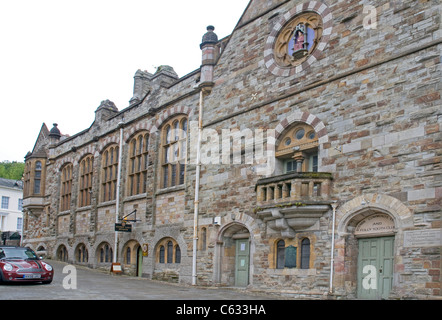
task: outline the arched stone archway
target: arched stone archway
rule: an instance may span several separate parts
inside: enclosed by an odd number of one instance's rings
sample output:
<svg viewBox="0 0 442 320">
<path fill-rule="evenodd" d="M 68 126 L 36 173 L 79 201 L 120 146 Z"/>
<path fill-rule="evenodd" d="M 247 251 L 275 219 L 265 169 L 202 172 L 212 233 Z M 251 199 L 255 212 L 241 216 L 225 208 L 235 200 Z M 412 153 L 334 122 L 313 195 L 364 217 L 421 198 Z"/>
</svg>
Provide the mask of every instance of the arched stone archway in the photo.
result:
<svg viewBox="0 0 442 320">
<path fill-rule="evenodd" d="M 56 258 L 58 261 L 67 262 L 69 261 L 69 254 L 67 249 L 65 245 L 63 244 L 62 244 L 58 246 L 56 253 Z"/>
<path fill-rule="evenodd" d="M 398 277 L 395 271 L 395 264 L 400 260 L 399 249 L 403 244 L 403 230 L 412 224 L 412 215 L 408 208 L 396 198 L 383 194 L 366 194 L 348 201 L 339 207 L 336 213 L 338 223 L 337 230 L 335 265 L 334 269 L 336 290 L 350 297 L 379 299 L 388 297 L 398 282 Z M 364 286 L 363 279 L 368 275 L 366 266 L 370 266 L 377 282 L 372 286 Z"/>
<path fill-rule="evenodd" d="M 338 235 L 344 236 L 352 232 L 351 228 L 355 222 L 362 220 L 366 216 L 376 212 L 382 212 L 391 216 L 395 224 L 398 231 L 408 227 L 413 227 L 412 213 L 410 211 L 402 202 L 395 198 L 384 194 L 365 194 L 357 197 L 345 203 L 337 209 L 336 215 L 339 222 L 337 227 Z"/>
<path fill-rule="evenodd" d="M 250 284 L 252 266 L 253 262 L 251 258 L 253 252 L 252 247 L 251 235 L 249 229 L 243 224 L 239 222 L 231 222 L 220 229 L 216 244 L 215 282 L 223 285 L 230 286 L 245 287 Z"/>
<path fill-rule="evenodd" d="M 122 260 L 124 267 L 124 272 L 129 275 L 136 276 L 140 277 L 142 273 L 142 261 L 143 257 L 142 255 L 142 251 L 140 252 L 141 247 L 140 243 L 136 240 L 128 240 L 124 245 L 122 251 Z"/>
</svg>

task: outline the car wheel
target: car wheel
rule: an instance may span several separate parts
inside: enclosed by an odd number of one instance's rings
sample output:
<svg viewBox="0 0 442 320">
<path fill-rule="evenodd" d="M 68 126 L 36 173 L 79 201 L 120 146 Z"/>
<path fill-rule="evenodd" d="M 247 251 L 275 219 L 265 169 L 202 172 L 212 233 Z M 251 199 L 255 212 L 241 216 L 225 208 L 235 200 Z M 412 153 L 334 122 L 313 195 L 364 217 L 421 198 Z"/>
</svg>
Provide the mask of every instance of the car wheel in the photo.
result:
<svg viewBox="0 0 442 320">
<path fill-rule="evenodd" d="M 43 281 L 42 284 L 49 284 L 53 281 L 51 280 L 47 280 L 49 281 Z"/>
</svg>

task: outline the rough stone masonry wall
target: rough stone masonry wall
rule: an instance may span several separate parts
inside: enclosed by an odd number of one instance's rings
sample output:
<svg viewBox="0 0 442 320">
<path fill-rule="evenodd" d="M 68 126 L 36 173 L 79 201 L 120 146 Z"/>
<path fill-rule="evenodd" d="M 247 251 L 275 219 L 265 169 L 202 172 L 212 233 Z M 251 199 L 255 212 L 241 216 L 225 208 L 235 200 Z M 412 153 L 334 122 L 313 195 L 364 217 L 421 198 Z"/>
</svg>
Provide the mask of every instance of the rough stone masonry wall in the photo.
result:
<svg viewBox="0 0 442 320">
<path fill-rule="evenodd" d="M 363 29 L 363 6 L 357 1 L 326 1 L 333 14 L 333 31 L 324 53 L 324 58 L 311 65 L 309 69 L 293 77 L 274 77 L 263 64 L 263 49 L 277 11 L 281 16 L 293 7 L 297 1 L 290 1 L 235 31 L 215 70 L 215 87 L 205 103 L 204 125 L 217 130 L 220 135 L 222 129 L 241 129 L 274 128 L 295 112 L 307 112 L 319 118 L 325 125 L 329 141 L 320 146 L 321 164 L 319 171 L 333 172 L 333 196 L 342 203 L 362 194 L 374 192 L 388 194 L 402 201 L 413 213 L 416 228 L 440 228 L 441 197 L 440 170 L 441 151 L 440 82 L 441 73 L 440 48 L 440 19 L 433 1 L 376 2 L 378 29 L 368 30 Z M 225 216 L 233 212 L 245 213 L 255 219 L 252 209 L 256 206 L 254 187 L 258 178 L 248 165 L 212 166 L 202 168 L 202 214 L 208 217 Z M 440 260 L 440 250 L 428 249 L 432 255 L 416 258 L 416 250 L 406 253 L 400 253 L 415 265 L 420 264 L 419 270 L 424 276 L 404 276 L 411 281 L 401 281 L 400 285 L 406 288 L 425 286 L 431 277 L 438 282 L 437 264 Z M 256 245 L 254 269 L 256 283 L 276 284 L 282 280 L 271 282 L 271 276 L 264 279 L 268 265 L 269 244 Z M 435 283 L 419 291 L 427 295 L 440 294 Z M 326 241 L 315 248 L 324 256 L 330 256 L 329 245 Z M 307 288 L 322 288 L 318 277 L 309 278 Z M 290 276 L 280 284 L 280 289 L 285 287 L 292 281 Z M 265 1 L 258 2 L 264 7 L 254 9 L 264 13 Z M 330 228 L 330 223 L 323 223 L 323 232 Z M 429 271 L 429 264 L 435 270 Z"/>
<path fill-rule="evenodd" d="M 276 77 L 265 67 L 264 48 L 270 32 L 283 15 L 301 2 L 295 1 L 254 0 L 232 36 L 215 69 L 215 85 L 211 94 L 205 98 L 204 125 L 221 133 L 221 129 L 274 129 L 283 124 L 290 124 L 294 114 L 310 114 L 324 124 L 326 133 L 320 144 L 320 171 L 333 173 L 332 196 L 342 204 L 362 194 L 373 193 L 387 194 L 401 201 L 413 214 L 413 229 L 440 228 L 441 197 L 440 170 L 441 149 L 440 84 L 441 69 L 440 52 L 440 9 L 435 1 L 375 1 L 378 23 L 377 28 L 368 30 L 363 27 L 363 5 L 358 1 L 324 1 L 332 13 L 333 29 L 322 57 L 307 69 L 290 77 Z M 75 248 L 79 241 L 86 242 L 90 260 L 95 259 L 95 250 L 102 241 L 113 242 L 112 227 L 114 210 L 99 203 L 101 152 L 108 143 L 118 143 L 118 124 L 125 116 L 125 140 L 139 130 L 158 129 L 162 122 L 179 110 L 196 109 L 198 97 L 193 93 L 196 75 L 192 75 L 171 88 L 160 87 L 159 83 L 153 83 L 154 93 L 142 104 L 128 109 L 107 121 L 99 123 L 59 144 L 54 151 L 55 162 L 49 165 L 47 174 L 48 216 L 40 216 L 29 228 L 44 226 L 30 241 L 36 245 L 44 240 L 55 254 L 56 244 L 66 244 L 72 262 Z M 213 225 L 213 218 L 221 215 L 223 224 L 242 221 L 249 227 L 253 240 L 253 285 L 258 288 L 293 291 L 319 295 L 327 289 L 330 249 L 330 212 L 326 213 L 310 232 L 315 245 L 312 270 L 277 271 L 271 268 L 271 244 L 275 237 L 255 215 L 256 200 L 255 185 L 259 178 L 253 165 L 206 165 L 202 167 L 201 180 L 200 227 L 206 227 L 208 236 L 207 250 L 198 254 L 198 272 L 200 284 L 213 284 L 216 243 L 219 227 Z M 195 165 L 187 165 L 185 189 L 156 195 L 156 181 L 160 166 L 156 162 L 158 158 L 159 134 L 152 131 L 151 150 L 153 165 L 149 172 L 149 194 L 145 199 L 133 198 L 127 199 L 125 187 L 121 190 L 121 208 L 127 210 L 138 206 L 146 223 L 135 230 L 132 238 L 122 237 L 121 250 L 125 241 L 149 242 L 151 255 L 144 261 L 143 274 L 176 275 L 165 267 L 156 267 L 154 245 L 165 237 L 173 237 L 182 249 L 182 262 L 179 268 L 180 279 L 190 283 L 193 224 L 193 195 L 195 179 Z M 440 248 L 401 248 L 398 253 L 399 292 L 428 295 L 440 295 Z M 77 211 L 77 191 L 73 192 L 71 213 L 59 217 L 59 171 L 63 163 L 72 162 L 77 166 L 82 154 L 94 154 L 94 195 L 90 209 Z M 124 147 L 122 185 L 126 187 L 127 147 Z M 78 181 L 78 168 L 74 168 L 74 182 Z M 191 111 L 189 120 L 196 120 L 196 113 Z M 84 219 L 89 220 L 88 229 L 82 226 Z M 151 111 L 162 104 L 163 110 Z M 174 102 L 182 95 L 190 96 Z M 108 227 L 100 228 L 105 221 Z"/>
<path fill-rule="evenodd" d="M 136 208 L 138 212 L 137 217 L 143 221 L 138 224 L 140 231 L 135 237 L 141 243 L 148 242 L 152 249 L 155 244 L 150 242 L 152 238 L 140 230 L 150 230 L 155 223 L 170 223 L 169 219 L 154 219 L 155 201 L 157 166 L 159 138 L 159 126 L 166 120 L 177 113 L 185 113 L 190 116 L 189 120 L 193 120 L 192 110 L 196 105 L 198 97 L 188 101 L 182 99 L 171 105 L 161 105 L 171 100 L 164 101 L 165 96 L 175 99 L 179 97 L 178 92 L 184 96 L 194 91 L 193 87 L 196 82 L 195 74 L 189 75 L 184 79 L 171 87 L 163 86 L 162 77 L 161 73 L 151 83 L 153 91 L 143 104 L 128 107 L 120 113 L 116 112 L 110 119 L 97 115 L 103 111 L 97 110 L 96 121 L 86 130 L 61 141 L 50 151 L 50 159 L 47 164 L 47 214 L 30 219 L 27 243 L 36 248 L 40 242 L 46 245 L 49 256 L 55 257 L 58 246 L 65 245 L 68 250 L 70 262 L 75 262 L 75 248 L 81 243 L 85 244 L 89 254 L 89 265 L 96 265 L 98 257 L 97 248 L 101 243 L 106 242 L 113 246 L 115 214 L 115 200 L 104 204 L 101 200 L 101 181 L 102 153 L 109 144 L 119 144 L 118 123 L 124 118 L 126 124 L 125 129 L 122 164 L 122 174 L 120 212 L 127 213 Z M 148 169 L 148 178 L 147 193 L 143 196 L 128 196 L 127 183 L 128 144 L 132 136 L 142 130 L 150 133 L 149 153 L 150 165 Z M 88 154 L 94 155 L 92 199 L 91 205 L 83 208 L 78 208 L 79 192 L 79 164 L 82 158 Z M 71 209 L 61 213 L 59 200 L 60 192 L 60 168 L 69 163 L 74 164 L 71 203 Z M 184 208 L 182 199 L 177 202 L 178 215 L 172 215 L 172 219 L 181 215 Z M 148 114 L 153 107 L 159 110 Z M 159 213 L 164 204 L 160 201 Z M 125 244 L 120 243 L 120 252 Z M 184 196 L 177 194 L 177 199 Z M 170 95 L 162 94 L 169 91 Z M 38 234 L 34 231 L 39 229 Z M 36 227 L 45 224 L 43 227 Z"/>
</svg>

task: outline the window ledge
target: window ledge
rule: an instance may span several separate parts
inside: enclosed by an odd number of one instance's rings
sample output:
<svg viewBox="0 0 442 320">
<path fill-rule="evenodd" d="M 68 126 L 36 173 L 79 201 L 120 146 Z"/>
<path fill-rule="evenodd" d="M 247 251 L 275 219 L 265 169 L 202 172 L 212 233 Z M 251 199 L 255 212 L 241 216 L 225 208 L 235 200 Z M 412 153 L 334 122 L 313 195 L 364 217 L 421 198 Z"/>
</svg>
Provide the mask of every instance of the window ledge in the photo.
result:
<svg viewBox="0 0 442 320">
<path fill-rule="evenodd" d="M 91 210 L 92 208 L 92 206 L 90 205 L 87 206 L 79 207 L 75 210 L 75 212 L 79 212 Z"/>
<path fill-rule="evenodd" d="M 66 211 L 59 212 L 58 215 L 59 216 L 61 216 L 70 215 L 71 211 L 70 210 L 66 210 Z"/>
<path fill-rule="evenodd" d="M 159 190 L 156 193 L 156 195 L 160 195 L 164 194 L 169 193 L 180 191 L 184 191 L 185 189 L 185 185 L 177 185 L 179 186 L 170 187 Z"/>
<path fill-rule="evenodd" d="M 131 201 L 143 199 L 147 198 L 147 193 L 141 193 L 143 194 L 131 195 L 133 196 L 128 196 L 125 198 L 123 200 L 124 204 L 125 202 L 129 202 Z"/>
<path fill-rule="evenodd" d="M 281 275 L 290 275 L 303 276 L 307 276 L 316 275 L 316 269 L 314 268 L 309 269 L 289 268 L 286 268 L 282 269 L 267 269 L 268 274 Z"/>
<path fill-rule="evenodd" d="M 98 208 L 109 206 L 114 205 L 116 204 L 116 200 L 113 200 L 109 201 L 103 202 L 97 205 Z"/>
</svg>

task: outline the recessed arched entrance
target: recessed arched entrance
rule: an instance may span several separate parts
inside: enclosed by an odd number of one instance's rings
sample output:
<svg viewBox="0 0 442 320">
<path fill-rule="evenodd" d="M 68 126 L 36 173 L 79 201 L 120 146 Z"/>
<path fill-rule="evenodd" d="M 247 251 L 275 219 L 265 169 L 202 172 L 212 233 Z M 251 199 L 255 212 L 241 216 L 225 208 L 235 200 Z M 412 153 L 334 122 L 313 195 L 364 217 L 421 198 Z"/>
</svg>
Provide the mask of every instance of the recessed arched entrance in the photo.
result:
<svg viewBox="0 0 442 320">
<path fill-rule="evenodd" d="M 250 233 L 246 226 L 240 223 L 234 222 L 227 225 L 220 230 L 217 242 L 216 253 L 217 261 L 215 269 L 215 274 L 216 282 L 222 285 L 228 286 L 245 287 L 250 284 L 251 259 L 250 258 L 252 249 Z"/>
<path fill-rule="evenodd" d="M 393 218 L 385 213 L 372 210 L 368 212 L 359 214 L 352 219 L 349 224 L 349 228 L 354 228 L 353 234 L 354 240 L 349 242 L 349 246 L 358 246 L 350 249 L 350 257 L 354 264 L 356 260 L 357 297 L 361 299 L 387 299 L 393 286 L 393 278 L 395 230 L 395 226 Z"/>
<path fill-rule="evenodd" d="M 58 261 L 68 262 L 68 251 L 65 245 L 63 245 L 63 244 L 59 246 L 57 250 L 56 255 Z"/>
<path fill-rule="evenodd" d="M 337 214 L 337 232 L 335 257 L 334 278 L 334 292 L 345 294 L 348 298 L 371 299 L 385 299 L 394 294 L 400 285 L 398 275 L 395 271 L 395 264 L 400 261 L 399 251 L 403 244 L 403 230 L 413 225 L 412 214 L 404 204 L 396 198 L 383 194 L 365 194 L 350 200 L 338 207 Z"/>
<path fill-rule="evenodd" d="M 134 240 L 130 240 L 124 245 L 123 250 L 123 261 L 125 272 L 126 273 L 134 276 L 141 277 L 142 273 L 142 261 L 143 257 L 142 252 L 142 248 L 138 241 Z"/>
</svg>

